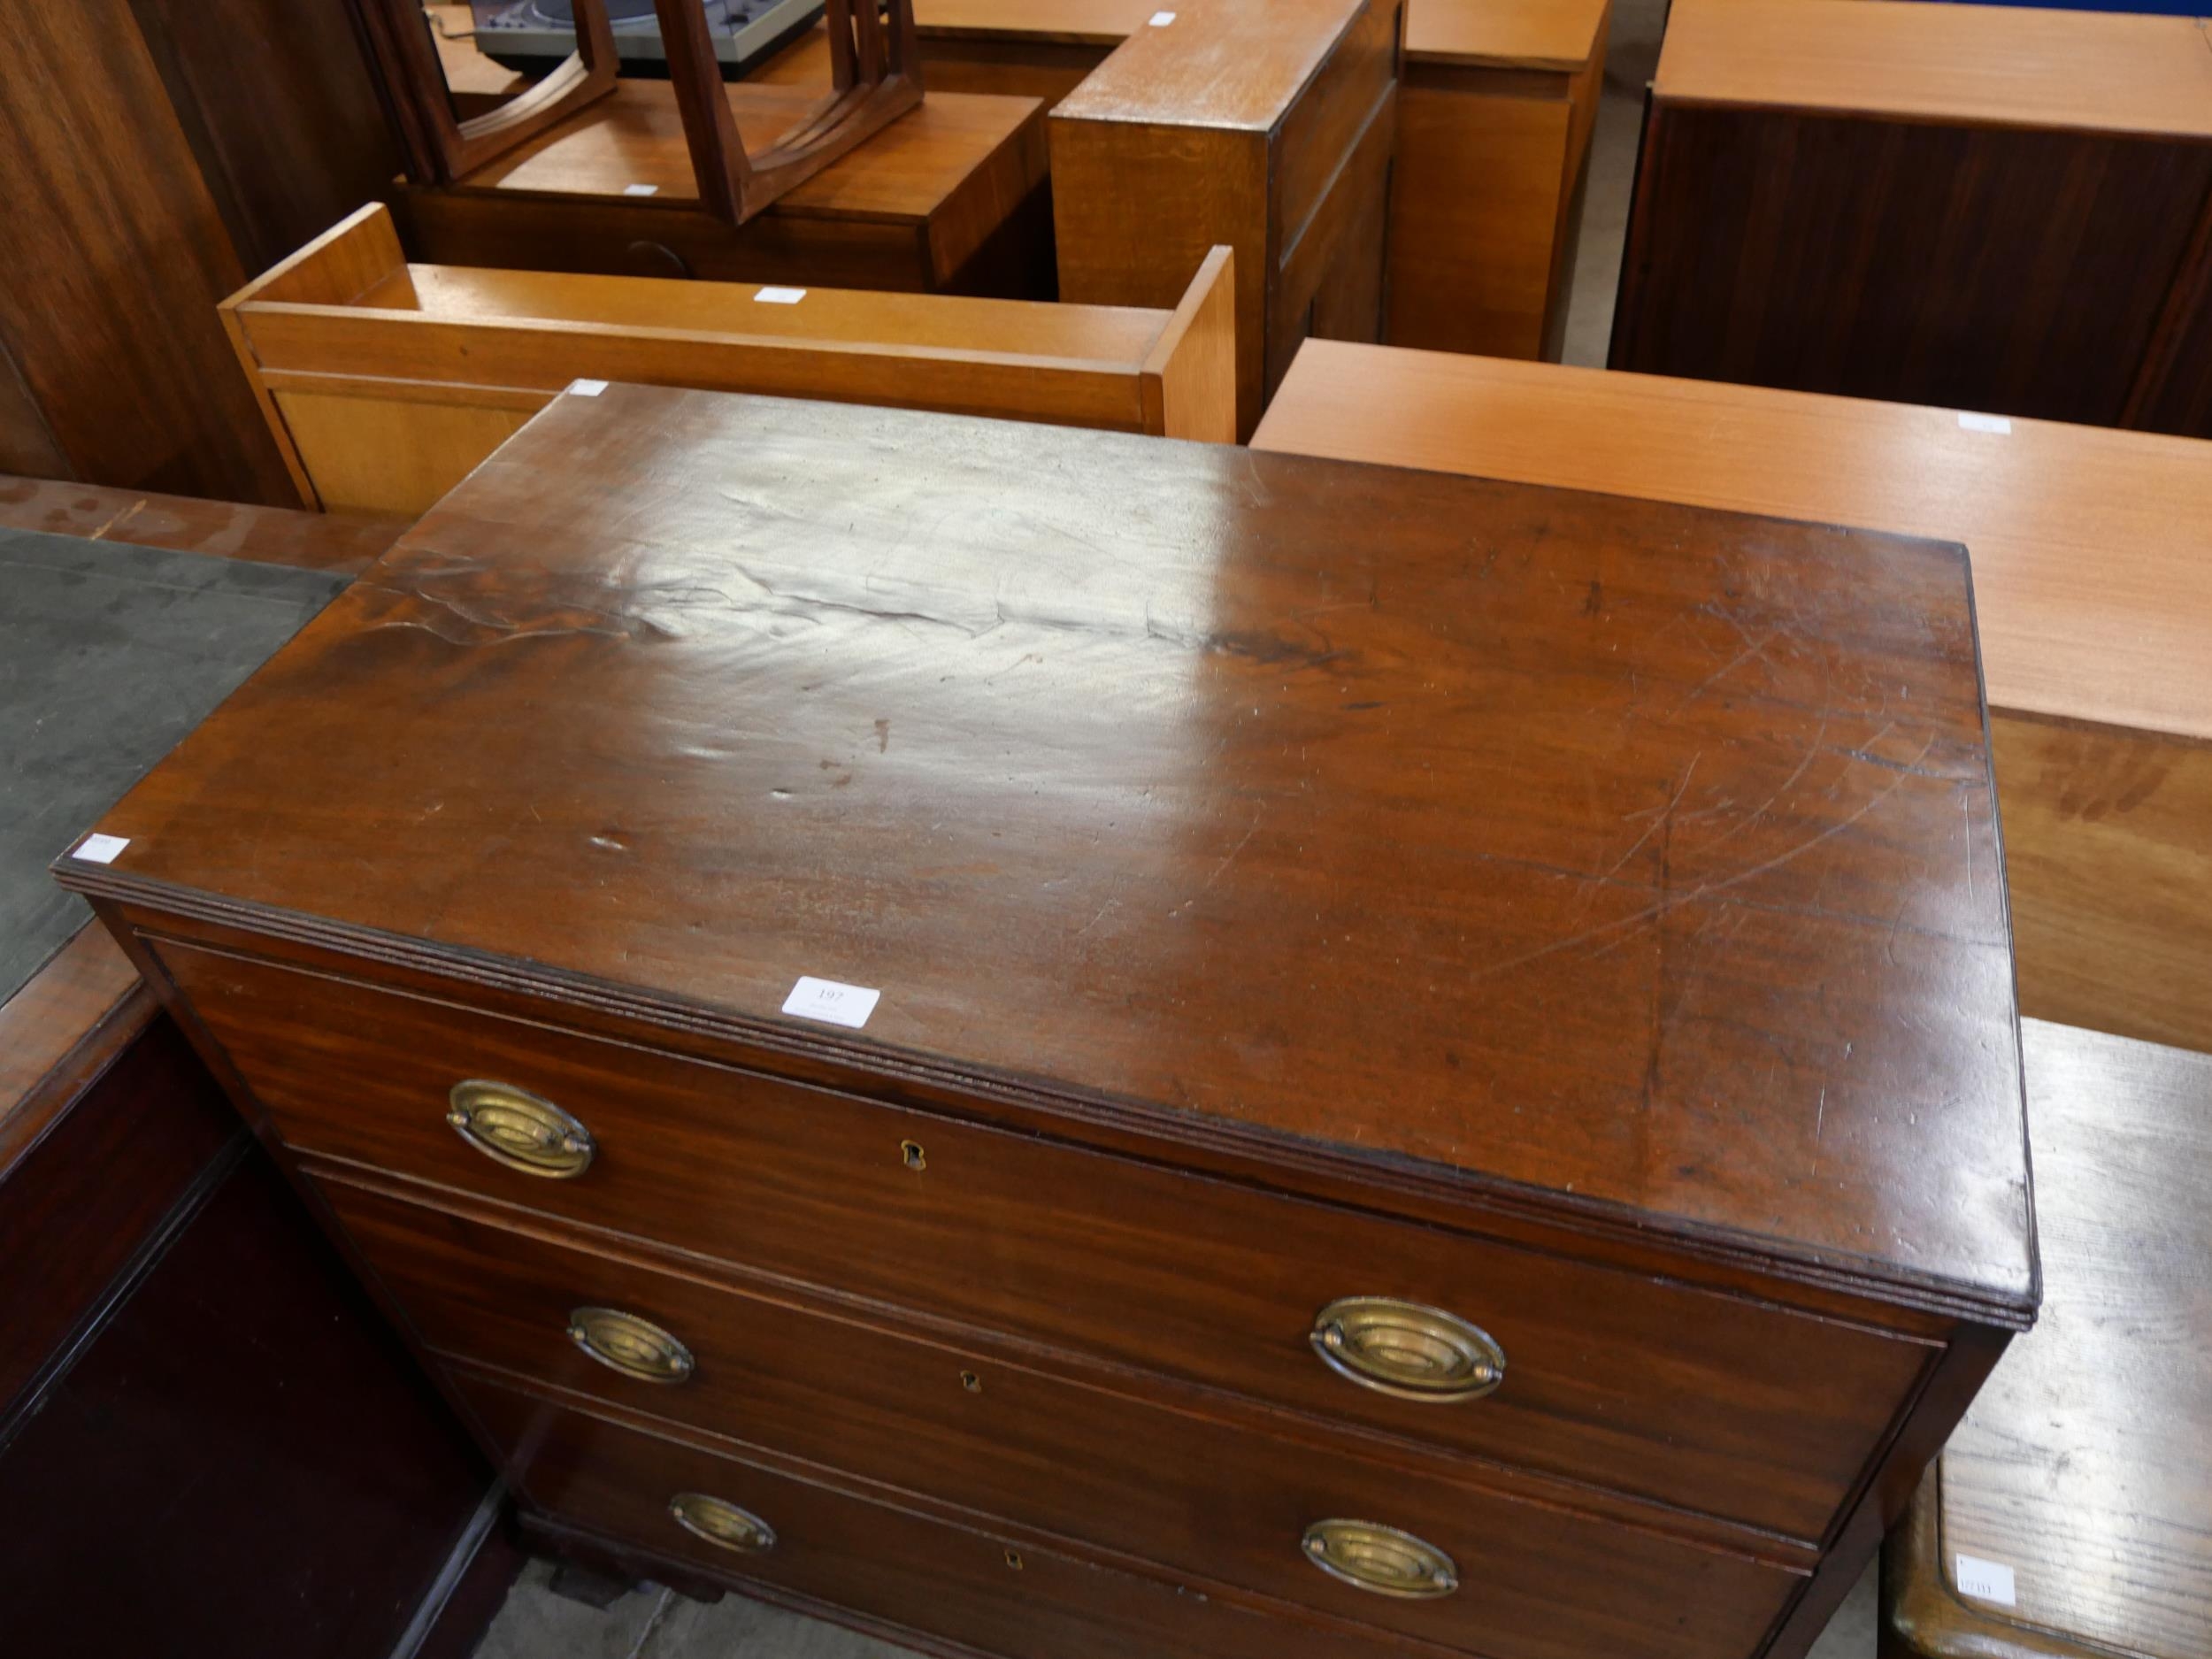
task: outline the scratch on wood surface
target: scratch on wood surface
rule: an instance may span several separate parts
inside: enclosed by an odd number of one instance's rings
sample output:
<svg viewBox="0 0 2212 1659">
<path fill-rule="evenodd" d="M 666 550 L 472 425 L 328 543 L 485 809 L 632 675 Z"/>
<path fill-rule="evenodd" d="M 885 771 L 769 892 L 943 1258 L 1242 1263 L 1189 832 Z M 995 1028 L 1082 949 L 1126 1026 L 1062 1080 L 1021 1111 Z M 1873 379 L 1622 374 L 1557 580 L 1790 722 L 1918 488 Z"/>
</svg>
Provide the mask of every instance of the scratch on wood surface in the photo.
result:
<svg viewBox="0 0 2212 1659">
<path fill-rule="evenodd" d="M 1702 755 L 1701 750 L 1692 757 L 1671 798 L 1653 818 L 1653 821 L 1614 864 L 1599 877 L 1600 881 L 1609 879 L 1619 872 L 1662 828 L 1669 824 L 1685 795 Z"/>
<path fill-rule="evenodd" d="M 1488 979 L 1588 942 L 1628 931 L 1681 906 L 1726 891 L 1786 864 L 1849 828 L 1886 801 L 1915 772 L 1909 769 L 1894 773 L 1885 787 L 1842 819 L 1830 825 L 1795 847 L 1728 877 L 1703 883 L 1685 894 L 1667 894 L 1631 915 L 1580 932 L 1476 972 L 1471 978 L 1476 980 Z M 1916 768 L 1935 744 L 1936 734 L 1932 732 L 1912 764 Z"/>
<path fill-rule="evenodd" d="M 147 499 L 142 497 L 112 515 L 88 534 L 88 540 L 103 540 L 112 531 L 121 526 L 148 505 Z"/>
</svg>

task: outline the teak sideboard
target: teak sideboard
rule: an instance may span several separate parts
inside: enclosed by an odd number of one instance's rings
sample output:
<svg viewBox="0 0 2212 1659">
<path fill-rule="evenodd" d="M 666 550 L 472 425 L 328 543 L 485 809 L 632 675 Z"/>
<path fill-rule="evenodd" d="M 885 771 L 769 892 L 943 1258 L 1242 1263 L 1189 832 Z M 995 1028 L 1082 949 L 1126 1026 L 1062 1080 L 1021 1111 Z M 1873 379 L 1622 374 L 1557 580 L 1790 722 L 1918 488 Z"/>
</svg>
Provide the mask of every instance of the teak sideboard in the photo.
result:
<svg viewBox="0 0 2212 1659">
<path fill-rule="evenodd" d="M 1651 88 L 1609 353 L 1614 368 L 2199 436 L 2212 435 L 2212 57 L 2202 22 L 2192 18 L 1901 0 L 1677 0 Z"/>
<path fill-rule="evenodd" d="M 70 854 L 58 873 L 94 902 L 505 1471 L 541 1539 L 687 1586 L 732 1586 L 944 1650 L 1008 1655 L 1470 1654 L 1490 1659 L 1740 1659 L 1805 1651 L 2039 1294 L 2012 980 L 1966 563 L 1957 546 L 1204 444 L 896 411 L 622 386 L 556 400 L 109 813 L 111 862 Z"/>
</svg>

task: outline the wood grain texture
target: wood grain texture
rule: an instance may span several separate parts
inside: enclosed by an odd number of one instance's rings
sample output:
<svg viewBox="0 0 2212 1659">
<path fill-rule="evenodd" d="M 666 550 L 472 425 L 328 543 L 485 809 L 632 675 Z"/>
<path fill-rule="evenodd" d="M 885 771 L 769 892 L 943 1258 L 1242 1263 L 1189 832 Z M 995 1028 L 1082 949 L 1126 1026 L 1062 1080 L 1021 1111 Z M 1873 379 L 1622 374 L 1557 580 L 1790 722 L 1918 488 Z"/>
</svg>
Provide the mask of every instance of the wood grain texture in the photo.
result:
<svg viewBox="0 0 2212 1659">
<path fill-rule="evenodd" d="M 2045 10 L 1993 11 L 1843 0 L 1679 0 L 1671 11 L 1653 91 L 1659 101 L 1763 109 L 1793 109 L 2101 134 L 2212 138 L 2212 62 L 2200 22 L 2187 18 Z"/>
<path fill-rule="evenodd" d="M 2200 1050 L 2212 1050 L 2212 917 L 2177 895 L 2206 891 L 2212 872 L 2212 744 L 2159 733 L 2001 715 L 1993 726 L 2023 1008 L 2041 1018 Z"/>
<path fill-rule="evenodd" d="M 1397 0 L 1301 0 L 1292 5 L 1226 0 L 1135 34 L 1050 115 L 1054 212 L 1061 298 L 1085 303 L 1168 306 L 1181 287 L 1171 273 L 1219 244 L 1233 249 L 1237 272 L 1238 433 L 1248 436 L 1281 368 L 1312 326 L 1370 340 L 1379 332 L 1384 220 L 1368 207 L 1383 200 L 1393 136 L 1402 15 Z"/>
<path fill-rule="evenodd" d="M 1654 96 L 1646 136 L 1610 359 L 1617 368 L 2101 424 L 2119 423 L 2212 182 L 2212 143 L 1931 124 L 1667 102 Z M 1908 268 L 1893 252 L 1907 246 L 1924 250 Z"/>
<path fill-rule="evenodd" d="M 2212 1332 L 2206 1292 L 2212 1241 L 2201 1203 L 2212 1164 L 2212 1057 L 2031 1020 L 2024 1030 L 2047 1276 L 2046 1325 L 2011 1350 L 1967 1416 L 1924 1487 L 1915 1529 L 1894 1541 L 1885 1563 L 1886 1598 L 1896 1650 L 1934 1659 L 2047 1659 L 2119 1652 L 2178 1659 L 2212 1644 L 2212 1553 L 2207 1550 L 2201 1498 L 2212 1479 L 2206 1425 L 2212 1418 L 2212 1391 L 2199 1357 Z M 2014 1568 L 2019 1600 L 2010 1608 L 1960 1597 L 1949 1559 L 1960 1551 Z"/>
<path fill-rule="evenodd" d="M 12 278 L 0 290 L 0 342 L 72 475 L 93 482 L 253 502 L 291 503 L 293 494 L 244 383 L 234 372 L 212 303 L 241 281 L 244 271 L 127 0 L 58 7 L 12 0 L 0 12 L 18 75 L 40 96 L 11 97 L 0 113 L 0 197 L 8 204 Z M 14 442 L 16 459 L 46 461 Z"/>
<path fill-rule="evenodd" d="M 2189 251 L 2185 258 L 2136 380 L 2123 419 L 2131 426 L 2204 438 L 2212 436 L 2212 195 L 2208 195 Z"/>
<path fill-rule="evenodd" d="M 1235 276 L 1233 250 L 1225 246 L 1210 250 L 1180 302 L 1148 351 L 1142 368 L 1145 432 L 1170 437 L 1231 442 L 1236 440 L 1235 402 L 1236 349 Z"/>
<path fill-rule="evenodd" d="M 134 842 L 112 867 L 66 865 L 66 883 L 109 895 L 319 916 L 345 936 L 431 941 L 427 964 L 468 950 L 619 986 L 735 1036 L 750 1030 L 1013 1081 L 1046 1097 L 1116 1102 L 1140 1124 L 1333 1150 L 1350 1168 L 1410 1164 L 1468 1187 L 1540 1189 L 1550 1201 L 2019 1317 L 2033 1300 L 2007 950 L 1962 559 L 1955 548 L 1106 434 L 625 387 L 555 404 L 329 610 L 99 826 Z M 797 972 L 889 988 L 864 1038 L 826 1041 L 775 1015 Z M 594 730 L 595 764 L 553 798 L 536 781 L 550 733 Z M 777 636 L 795 625 L 818 655 L 800 697 L 731 664 L 780 664 Z M 368 711 L 408 739 L 404 767 L 364 767 L 347 741 Z M 731 745 L 733 686 L 775 697 L 774 741 Z M 333 868 L 334 822 L 409 854 Z M 580 860 L 591 879 L 549 910 L 534 872 Z M 1143 517 L 1104 564 L 1094 543 L 1137 503 Z M 219 826 L 242 810 L 262 825 L 250 849 Z M 1402 1010 L 1382 1027 L 1358 1013 L 1371 993 Z M 879 457 L 928 454 L 927 483 Z M 495 560 L 518 538 L 534 550 L 523 570 Z"/>
<path fill-rule="evenodd" d="M 1541 356 L 1555 294 L 1554 272 L 1560 225 L 1574 185 L 1569 135 L 1573 115 L 1563 75 L 1540 96 L 1489 95 L 1461 87 L 1425 85 L 1411 70 L 1399 99 L 1399 151 L 1391 176 L 1390 288 L 1384 335 L 1391 345 L 1519 357 Z"/>
<path fill-rule="evenodd" d="M 1609 8 L 1604 0 L 1525 0 L 1504 5 L 1462 0 L 1409 0 L 1396 155 L 1390 179 L 1389 286 L 1383 338 L 1394 345 L 1517 357 L 1555 357 L 1563 326 L 1568 249 L 1600 93 Z"/>
<path fill-rule="evenodd" d="M 2212 370 L 2171 354 L 2212 345 L 2176 314 L 2176 295 L 2204 265 L 2212 205 L 2212 59 L 2201 26 L 2189 19 L 2036 11 L 2032 16 L 1835 1 L 1690 0 L 1672 19 L 1651 98 L 1609 360 L 1615 367 L 2071 420 L 2196 431 L 2193 390 Z"/>
<path fill-rule="evenodd" d="M 2212 503 L 2200 444 L 2170 437 L 2018 420 L 2003 434 L 1964 428 L 1951 411 L 1691 381 L 1317 344 L 1304 349 L 1256 441 L 1260 448 L 1404 465 L 1944 537 L 1969 547 L 1993 730 L 2024 1007 L 2041 1017 L 2197 1048 L 2212 1048 L 2212 958 L 2198 909 L 2171 900 L 2206 879 L 2203 849 L 2212 809 L 2205 757 L 2212 741 L 2212 669 L 2200 641 L 2212 607 L 2212 571 L 2197 554 L 2197 526 Z"/>
<path fill-rule="evenodd" d="M 1036 204 L 1047 162 L 1041 105 L 1033 99 L 942 93 L 925 104 L 734 231 L 700 207 L 677 107 L 665 84 L 626 80 L 612 95 L 561 127 L 449 190 L 405 189 L 394 200 L 406 245 L 417 257 L 451 264 L 887 288 L 1023 293 L 1039 254 L 1033 247 L 987 271 L 976 270 L 1002 234 L 1035 241 L 1048 234 Z M 808 88 L 737 83 L 727 88 L 739 129 L 749 143 L 771 142 L 814 103 Z M 625 196 L 630 183 L 653 185 L 652 197 Z"/>
<path fill-rule="evenodd" d="M 426 509 L 577 378 L 785 395 L 1049 421 L 1226 442 L 1235 435 L 1233 274 L 1225 248 L 1206 256 L 1175 311 L 811 288 L 777 294 L 742 285 L 405 264 L 386 210 L 376 204 L 225 303 L 226 318 L 280 439 L 326 507 L 415 516 Z"/>
<path fill-rule="evenodd" d="M 402 163 L 357 36 L 344 4 L 302 5 L 280 0 L 130 0 L 130 7 L 245 270 L 262 269 L 337 219 L 386 191 Z"/>
<path fill-rule="evenodd" d="M 333 1179 L 322 1187 L 352 1239 L 435 1351 L 565 1391 L 833 1469 L 844 1475 L 1004 1519 L 1164 1569 L 1496 1659 L 1567 1659 L 1633 1642 L 1657 1659 L 1750 1651 L 1797 1580 L 1784 1569 L 1363 1458 L 1348 1448 L 1329 1455 L 1043 1374 L 1007 1370 L 956 1349 L 919 1345 L 554 1243 L 401 1202 Z M 1426 1602 L 1373 1597 L 1324 1577 L 1290 1544 L 1314 1521 L 1338 1514 L 1378 1515 L 1441 1548 L 1483 1594 Z M 679 1334 L 697 1361 L 690 1379 L 673 1387 L 626 1379 L 579 1352 L 565 1330 L 578 1304 L 623 1308 Z M 1597 1575 L 1609 1579 L 1609 1596 L 1593 1602 L 1584 1586 Z"/>
<path fill-rule="evenodd" d="M 262 507 L 0 474 L 0 526 L 353 574 L 366 569 L 406 528 L 405 519 Z"/>
<path fill-rule="evenodd" d="M 1405 46 L 1408 64 L 1493 68 L 1540 68 L 1576 73 L 1602 53 L 1609 7 L 1609 0 L 1409 0 Z"/>
</svg>

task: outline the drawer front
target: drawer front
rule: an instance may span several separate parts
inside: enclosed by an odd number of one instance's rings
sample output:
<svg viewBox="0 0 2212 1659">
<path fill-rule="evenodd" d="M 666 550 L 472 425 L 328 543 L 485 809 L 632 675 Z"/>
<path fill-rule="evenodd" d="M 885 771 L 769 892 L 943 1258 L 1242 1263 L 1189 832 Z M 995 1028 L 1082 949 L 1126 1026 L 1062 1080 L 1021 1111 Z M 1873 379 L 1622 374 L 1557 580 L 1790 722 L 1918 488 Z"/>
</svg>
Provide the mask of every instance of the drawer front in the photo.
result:
<svg viewBox="0 0 2212 1659">
<path fill-rule="evenodd" d="M 728 1577 L 736 1583 L 768 1586 L 1010 1659 L 1339 1659 L 1349 1652 L 1341 1635 L 1222 1604 L 1153 1580 L 923 1517 L 564 1409 L 465 1374 L 457 1381 L 481 1424 L 507 1450 L 508 1477 L 535 1505 L 560 1520 Z M 737 1507 L 773 1529 L 766 1549 L 738 1550 L 698 1537 L 674 1518 L 671 1500 L 693 1493 Z M 1379 1636 L 1372 1652 L 1414 1654 Z"/>
<path fill-rule="evenodd" d="M 764 1300 L 324 1179 L 322 1189 L 359 1248 L 435 1349 L 612 1403 L 1225 1583 L 1495 1659 L 1580 1659 L 1590 1653 L 1634 1651 L 1654 1659 L 1749 1653 L 1797 1582 L 1785 1571 L 1467 1486 L 1233 1429 L 1184 1412 Z M 1335 1517 L 1373 1521 L 1419 1537 L 1448 1556 L 1463 1587 L 1436 1599 L 1400 1599 L 1347 1583 L 1317 1568 L 1301 1549 L 1308 1527 Z M 607 1309 L 646 1321 L 682 1345 L 681 1381 L 625 1373 L 585 1353 L 568 1333 L 577 1309 Z"/>
<path fill-rule="evenodd" d="M 821 1286 L 1088 1353 L 1303 1410 L 1816 1539 L 1918 1376 L 1927 1350 L 1909 1342 L 1719 1294 L 1040 1139 L 165 942 L 158 954 L 289 1144 Z M 1450 1311 L 1493 1337 L 1507 1358 L 1503 1386 L 1477 1400 L 1413 1401 L 1362 1385 L 1324 1363 L 1312 1340 L 1322 1308 L 1352 1296 L 1387 1297 Z M 513 1086 L 575 1118 L 595 1148 L 588 1166 L 570 1179 L 522 1172 L 474 1148 L 448 1123 L 449 1091 L 467 1079 Z"/>
</svg>

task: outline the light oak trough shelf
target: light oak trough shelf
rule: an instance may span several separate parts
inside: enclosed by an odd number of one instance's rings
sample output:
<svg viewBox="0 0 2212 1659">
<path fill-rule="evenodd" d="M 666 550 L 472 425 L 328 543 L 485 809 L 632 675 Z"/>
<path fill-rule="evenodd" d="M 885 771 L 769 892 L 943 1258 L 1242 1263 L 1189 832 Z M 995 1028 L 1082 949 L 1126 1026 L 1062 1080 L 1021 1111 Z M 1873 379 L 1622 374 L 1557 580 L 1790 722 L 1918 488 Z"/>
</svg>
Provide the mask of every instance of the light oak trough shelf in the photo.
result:
<svg viewBox="0 0 2212 1659">
<path fill-rule="evenodd" d="M 414 515 L 426 509 L 569 384 L 579 378 L 876 403 L 1217 441 L 1235 435 L 1233 266 L 1230 250 L 1217 247 L 1199 265 L 1172 311 L 409 264 L 386 209 L 370 204 L 224 303 L 226 324 L 304 499 L 329 509 Z"/>
</svg>

